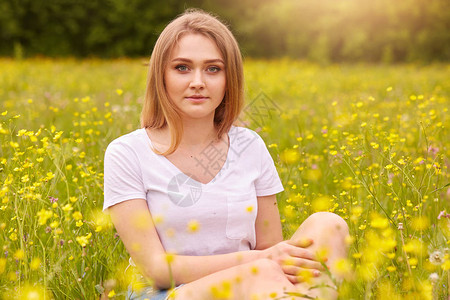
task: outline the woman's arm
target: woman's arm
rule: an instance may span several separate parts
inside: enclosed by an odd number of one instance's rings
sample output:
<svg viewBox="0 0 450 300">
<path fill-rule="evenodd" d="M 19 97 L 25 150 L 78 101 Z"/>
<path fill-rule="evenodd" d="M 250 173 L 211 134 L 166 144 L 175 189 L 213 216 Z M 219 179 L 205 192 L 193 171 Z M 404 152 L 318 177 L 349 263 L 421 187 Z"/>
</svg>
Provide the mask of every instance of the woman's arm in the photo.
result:
<svg viewBox="0 0 450 300">
<path fill-rule="evenodd" d="M 227 254 L 207 256 L 188 256 L 174 255 L 171 264 L 171 272 L 169 268 L 166 254 L 159 238 L 146 202 L 143 198 L 125 201 L 110 207 L 108 210 L 111 214 L 112 220 L 118 233 L 128 252 L 145 277 L 150 278 L 155 282 L 156 287 L 161 288 L 169 288 L 172 280 L 177 284 L 190 282 L 213 273 L 222 270 L 241 264 L 255 260 L 260 258 L 261 252 L 259 250 L 236 252 Z"/>
<path fill-rule="evenodd" d="M 323 270 L 323 266 L 316 259 L 314 253 L 307 249 L 312 244 L 312 240 L 289 240 L 283 241 L 281 222 L 276 200 L 276 195 L 267 196 L 258 197 L 258 210 L 256 222 L 256 249 L 261 251 L 260 257 L 270 259 L 278 263 L 282 268 L 287 278 L 293 283 L 301 282 L 302 278 L 298 276 L 303 269 L 308 269 L 312 276 L 320 276 L 319 270 Z"/>
<path fill-rule="evenodd" d="M 261 250 L 266 249 L 282 241 L 283 241 L 282 229 L 280 219 L 279 211 L 277 206 L 276 195 L 265 196 L 257 197 L 258 205 L 258 209 L 256 221 L 255 225 L 256 235 L 256 245 L 255 249 Z"/>
</svg>

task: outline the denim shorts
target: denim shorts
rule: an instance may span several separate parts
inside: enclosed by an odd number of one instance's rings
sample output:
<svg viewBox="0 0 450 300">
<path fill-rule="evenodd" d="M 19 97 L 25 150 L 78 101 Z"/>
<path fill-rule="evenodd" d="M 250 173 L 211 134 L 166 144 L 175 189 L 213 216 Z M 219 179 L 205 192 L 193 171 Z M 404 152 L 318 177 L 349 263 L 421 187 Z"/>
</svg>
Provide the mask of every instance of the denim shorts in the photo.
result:
<svg viewBox="0 0 450 300">
<path fill-rule="evenodd" d="M 133 290 L 130 285 L 129 289 L 128 287 L 127 299 L 132 300 L 166 300 L 168 296 L 168 290 L 156 290 L 151 287 L 146 287 L 138 291 Z"/>
<path fill-rule="evenodd" d="M 167 300 L 170 294 L 170 290 L 166 289 L 159 290 L 154 288 L 146 283 L 143 276 L 137 271 L 134 264 L 130 258 L 130 264 L 127 269 L 131 267 L 131 270 L 133 273 L 134 282 L 141 283 L 137 285 L 141 288 L 139 289 L 133 289 L 133 284 L 129 285 L 126 299 L 131 300 Z M 174 288 L 175 290 L 184 285 L 182 284 Z"/>
<path fill-rule="evenodd" d="M 166 289 L 162 290 L 157 290 L 152 287 L 145 287 L 142 289 L 138 291 L 132 289 L 131 284 L 128 289 L 127 298 L 125 299 L 134 300 L 167 300 L 169 296 L 169 290 Z M 182 284 L 173 289 L 175 290 L 184 285 Z"/>
</svg>

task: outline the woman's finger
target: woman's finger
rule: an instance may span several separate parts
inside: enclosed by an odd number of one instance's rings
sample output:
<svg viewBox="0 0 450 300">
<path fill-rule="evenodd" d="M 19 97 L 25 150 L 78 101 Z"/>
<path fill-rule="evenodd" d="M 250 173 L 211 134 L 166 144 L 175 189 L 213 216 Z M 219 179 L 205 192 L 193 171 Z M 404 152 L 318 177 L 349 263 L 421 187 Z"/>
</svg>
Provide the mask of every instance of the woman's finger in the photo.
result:
<svg viewBox="0 0 450 300">
<path fill-rule="evenodd" d="M 310 250 L 295 246 L 291 246 L 288 251 L 289 255 L 293 257 L 302 258 L 312 260 L 317 260 L 316 257 L 316 255 Z"/>
<path fill-rule="evenodd" d="M 295 274 L 285 273 L 286 276 L 289 281 L 294 284 L 302 282 L 308 282 L 312 279 L 321 275 L 321 274 L 318 270 L 313 271 L 306 269 L 297 269 L 297 273 Z"/>
<path fill-rule="evenodd" d="M 296 277 L 298 276 L 290 275 L 287 274 L 286 276 L 289 281 L 293 284 L 295 284 L 299 283 L 299 279 Z"/>
<path fill-rule="evenodd" d="M 325 268 L 322 263 L 315 261 L 307 259 L 298 258 L 294 257 L 290 257 L 288 258 L 283 260 L 282 264 L 281 262 L 282 267 L 285 266 L 292 266 L 298 268 L 311 269 L 315 269 L 321 271 L 325 270 Z"/>
<path fill-rule="evenodd" d="M 284 274 L 288 275 L 292 275 L 296 276 L 299 271 L 299 267 L 292 265 L 284 265 L 283 264 L 282 269 L 284 273 Z"/>
<path fill-rule="evenodd" d="M 306 248 L 313 244 L 313 240 L 309 238 L 303 238 L 301 239 L 292 239 L 285 241 L 289 244 L 297 247 Z"/>
<path fill-rule="evenodd" d="M 295 276 L 303 274 L 301 273 L 309 274 L 315 277 L 320 275 L 321 273 L 319 270 L 315 269 L 310 269 L 302 268 L 297 266 L 291 265 L 283 265 L 282 268 L 283 272 L 288 275 L 293 275 Z"/>
<path fill-rule="evenodd" d="M 301 259 L 295 258 L 294 260 L 296 265 L 303 268 L 308 269 L 325 270 L 325 268 L 322 263 L 314 260 L 305 259 Z"/>
</svg>

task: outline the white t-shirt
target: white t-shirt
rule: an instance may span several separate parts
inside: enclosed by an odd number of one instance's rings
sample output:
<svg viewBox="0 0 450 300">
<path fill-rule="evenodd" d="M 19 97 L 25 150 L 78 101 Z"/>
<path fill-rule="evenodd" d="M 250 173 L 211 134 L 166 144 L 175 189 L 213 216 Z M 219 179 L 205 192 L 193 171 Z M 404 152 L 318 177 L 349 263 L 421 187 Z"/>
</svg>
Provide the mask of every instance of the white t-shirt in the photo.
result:
<svg viewBox="0 0 450 300">
<path fill-rule="evenodd" d="M 256 244 L 255 229 L 255 222 L 257 211 L 257 196 L 273 195 L 284 190 L 271 157 L 261 137 L 250 129 L 232 126 L 228 133 L 230 146 L 227 153 L 223 153 L 212 145 L 206 147 L 197 159 L 198 166 L 204 167 L 205 172 L 218 173 L 210 183 L 203 184 L 183 173 L 164 156 L 156 154 L 151 150 L 152 144 L 144 128 L 122 136 L 113 141 L 106 150 L 104 164 L 104 210 L 117 203 L 132 199 L 146 199 L 161 242 L 166 251 L 182 255 L 213 255 L 254 249 Z M 222 169 L 218 170 L 223 163 Z"/>
</svg>

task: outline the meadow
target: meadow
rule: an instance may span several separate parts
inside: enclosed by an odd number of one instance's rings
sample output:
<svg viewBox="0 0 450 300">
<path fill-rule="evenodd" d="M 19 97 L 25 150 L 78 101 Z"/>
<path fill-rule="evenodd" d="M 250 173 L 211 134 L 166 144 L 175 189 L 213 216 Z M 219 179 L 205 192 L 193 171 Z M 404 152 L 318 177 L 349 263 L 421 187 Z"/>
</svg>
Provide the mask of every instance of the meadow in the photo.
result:
<svg viewBox="0 0 450 300">
<path fill-rule="evenodd" d="M 391 65 L 350 64 L 322 65 L 285 59 L 273 60 L 247 60 L 245 62 L 246 106 L 239 120 L 263 137 L 274 159 L 285 189 L 277 198 L 286 239 L 308 215 L 317 211 L 331 211 L 345 218 L 350 226 L 349 258 L 338 262 L 338 269 L 344 280 L 339 287 L 340 299 L 447 299 L 450 295 L 450 198 L 449 153 L 450 64 L 423 65 L 413 64 Z M 103 191 L 103 156 L 107 145 L 115 138 L 138 128 L 147 72 L 145 59 L 95 60 L 54 60 L 42 58 L 15 61 L 8 59 L 0 59 L 0 248 L 0 299 L 123 299 L 132 277 L 126 269 L 128 256 L 107 215 L 102 213 Z"/>
</svg>

